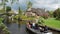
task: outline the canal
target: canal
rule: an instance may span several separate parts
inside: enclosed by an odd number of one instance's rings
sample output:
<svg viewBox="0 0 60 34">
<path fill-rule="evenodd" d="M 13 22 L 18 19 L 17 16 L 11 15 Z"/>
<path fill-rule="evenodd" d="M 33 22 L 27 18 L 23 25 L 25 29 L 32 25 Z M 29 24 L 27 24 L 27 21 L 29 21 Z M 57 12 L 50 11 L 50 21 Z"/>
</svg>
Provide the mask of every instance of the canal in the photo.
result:
<svg viewBox="0 0 60 34">
<path fill-rule="evenodd" d="M 8 26 L 8 30 L 12 33 L 10 34 L 29 34 L 26 32 L 25 25 L 24 24 L 20 25 L 16 24 L 17 23 L 12 23 L 12 24 Z"/>
<path fill-rule="evenodd" d="M 3 23 L 8 27 L 8 29 L 10 32 L 10 34 L 28 34 L 28 32 L 26 32 L 26 25 L 24 24 L 12 23 L 5 23 L 7 22 Z M 21 21 L 21 23 L 22 23 L 22 22 Z"/>
<path fill-rule="evenodd" d="M 20 22 L 16 23 L 15 22 L 9 23 L 5 22 L 5 24 L 8 28 L 8 29 L 10 32 L 10 34 L 29 34 L 26 30 L 26 25 L 24 24 L 17 24 Z M 60 32 L 52 31 L 53 34 L 60 34 Z M 20 23 L 22 23 L 21 21 Z M 31 32 L 30 34 L 32 34 Z"/>
</svg>

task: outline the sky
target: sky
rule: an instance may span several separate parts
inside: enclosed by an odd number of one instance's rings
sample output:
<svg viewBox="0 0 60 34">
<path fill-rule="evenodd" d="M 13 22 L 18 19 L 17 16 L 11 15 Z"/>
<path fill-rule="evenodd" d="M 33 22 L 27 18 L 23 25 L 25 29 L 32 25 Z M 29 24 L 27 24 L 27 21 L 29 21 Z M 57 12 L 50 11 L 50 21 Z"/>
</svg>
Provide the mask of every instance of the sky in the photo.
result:
<svg viewBox="0 0 60 34">
<path fill-rule="evenodd" d="M 47 10 L 54 10 L 58 8 L 60 8 L 60 0 L 30 0 L 32 3 L 32 7 L 35 8 L 45 8 Z M 17 10 L 19 6 L 20 6 L 22 10 L 26 10 L 27 8 L 27 6 L 28 0 L 19 0 L 19 5 L 18 3 L 17 5 L 18 2 L 16 0 L 12 5 L 12 7 L 11 5 L 11 1 L 10 1 L 6 4 L 9 6 L 11 6 L 13 10 Z M 0 2 L 1 2 L 1 1 L 0 0 Z"/>
<path fill-rule="evenodd" d="M 60 7 L 60 1 L 59 3 L 60 0 L 34 0 L 35 3 L 34 3 L 33 7 L 37 7 L 44 8 L 50 10 L 54 10 Z"/>
</svg>

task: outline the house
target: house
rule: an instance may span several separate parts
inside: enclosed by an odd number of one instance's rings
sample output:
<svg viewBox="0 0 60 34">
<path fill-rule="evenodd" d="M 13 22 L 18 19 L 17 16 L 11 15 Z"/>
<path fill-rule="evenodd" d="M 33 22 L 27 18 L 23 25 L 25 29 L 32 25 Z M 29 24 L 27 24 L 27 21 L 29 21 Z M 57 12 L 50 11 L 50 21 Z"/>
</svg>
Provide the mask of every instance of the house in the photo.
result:
<svg viewBox="0 0 60 34">
<path fill-rule="evenodd" d="M 45 9 L 37 8 L 31 8 L 29 9 L 25 12 L 26 17 L 27 16 L 49 16 L 48 12 L 45 11 Z"/>
<path fill-rule="evenodd" d="M 29 17 L 33 16 L 36 17 L 33 21 L 32 19 L 31 22 L 33 22 L 37 23 L 40 16 L 43 16 L 44 18 L 48 18 L 49 15 L 48 12 L 45 11 L 45 9 L 37 8 L 32 8 L 28 9 L 25 13 L 25 15 Z"/>
</svg>

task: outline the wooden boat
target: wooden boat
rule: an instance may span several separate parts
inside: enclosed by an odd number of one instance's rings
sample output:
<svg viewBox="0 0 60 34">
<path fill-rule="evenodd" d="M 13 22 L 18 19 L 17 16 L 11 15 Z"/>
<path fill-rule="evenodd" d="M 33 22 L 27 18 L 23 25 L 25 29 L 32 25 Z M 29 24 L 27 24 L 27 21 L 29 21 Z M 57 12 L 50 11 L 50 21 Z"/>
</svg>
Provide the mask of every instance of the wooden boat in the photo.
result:
<svg viewBox="0 0 60 34">
<path fill-rule="evenodd" d="M 35 34 L 52 34 L 52 32 L 51 31 L 45 32 L 47 33 L 42 32 L 38 29 L 37 29 L 26 27 L 27 31 L 31 32 Z"/>
</svg>

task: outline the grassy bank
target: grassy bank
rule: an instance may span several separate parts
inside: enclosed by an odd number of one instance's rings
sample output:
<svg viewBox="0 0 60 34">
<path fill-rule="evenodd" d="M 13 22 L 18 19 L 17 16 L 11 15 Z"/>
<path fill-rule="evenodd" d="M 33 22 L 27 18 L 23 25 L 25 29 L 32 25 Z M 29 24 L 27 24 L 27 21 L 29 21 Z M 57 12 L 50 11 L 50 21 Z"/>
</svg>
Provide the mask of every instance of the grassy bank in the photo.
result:
<svg viewBox="0 0 60 34">
<path fill-rule="evenodd" d="M 44 19 L 45 24 L 44 22 L 44 24 L 48 26 L 53 28 L 60 29 L 60 21 L 55 19 L 56 18 L 50 18 L 48 19 Z"/>
</svg>

